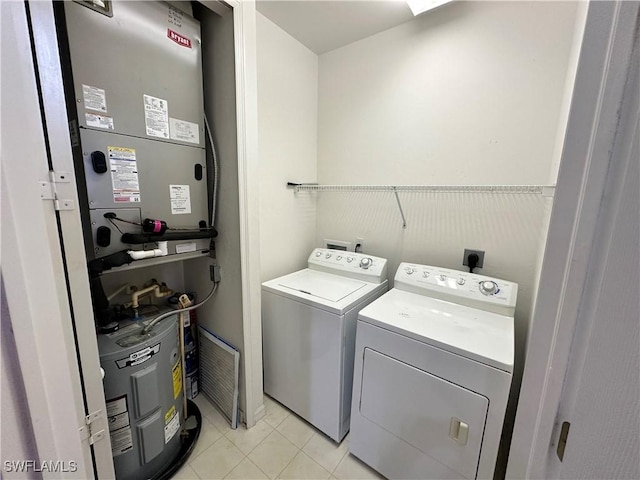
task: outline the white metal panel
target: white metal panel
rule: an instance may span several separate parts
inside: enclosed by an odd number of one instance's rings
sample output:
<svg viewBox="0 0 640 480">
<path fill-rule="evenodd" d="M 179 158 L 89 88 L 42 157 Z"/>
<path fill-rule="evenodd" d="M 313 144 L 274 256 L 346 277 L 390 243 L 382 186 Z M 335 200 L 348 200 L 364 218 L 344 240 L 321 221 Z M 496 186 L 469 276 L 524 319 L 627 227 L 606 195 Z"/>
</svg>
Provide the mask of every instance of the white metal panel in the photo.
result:
<svg viewBox="0 0 640 480">
<path fill-rule="evenodd" d="M 452 470 L 464 478 L 473 479 L 476 474 L 489 402 L 487 398 L 429 373 L 365 347 L 363 361 L 360 411 L 363 416 L 433 459 L 435 464 L 439 463 L 441 468 Z M 451 437 L 450 426 L 456 420 L 462 423 L 455 439 Z M 428 474 L 431 479 L 443 476 L 437 471 L 431 470 Z"/>
<path fill-rule="evenodd" d="M 417 294 L 406 292 L 394 288 L 377 300 L 360 311 L 359 318 L 364 321 L 401 334 L 508 372 L 513 372 L 514 356 L 514 321 L 512 317 L 486 312 Z"/>
<path fill-rule="evenodd" d="M 358 321 L 355 353 L 353 394 L 351 418 L 350 451 L 388 478 L 460 478 L 460 474 L 451 470 L 442 468 L 439 463 L 412 445 L 366 418 L 360 413 L 363 363 L 365 347 L 390 356 L 397 360 L 489 398 L 486 424 L 478 466 L 477 478 L 493 478 L 512 374 L 482 364 L 362 321 Z"/>
<path fill-rule="evenodd" d="M 263 308 L 263 340 L 264 386 L 265 392 L 332 437 L 338 437 L 338 420 L 340 416 L 341 392 L 341 371 L 343 364 L 343 339 L 344 317 L 285 298 L 265 291 L 262 296 Z"/>
<path fill-rule="evenodd" d="M 366 283 L 335 275 L 325 274 L 308 270 L 303 270 L 283 278 L 277 283 L 282 287 L 309 294 L 314 297 L 332 302 L 337 302 L 352 294 L 366 286 Z"/>
<path fill-rule="evenodd" d="M 380 284 L 372 283 L 363 283 L 359 288 L 355 289 L 356 283 L 348 283 L 359 281 L 339 276 L 313 270 L 306 269 L 262 283 L 263 292 L 269 292 L 318 308 L 340 315 L 351 309 L 364 298 L 377 297 L 388 290 L 387 279 Z M 312 281 L 316 286 L 331 289 L 330 295 L 339 296 L 353 288 L 352 292 L 334 301 L 327 293 L 326 289 L 322 290 L 316 289 L 319 294 L 315 295 L 310 291 L 300 288 L 288 288 L 280 284 L 286 283 L 300 275 L 309 279 L 305 286 L 310 285 Z M 335 287 L 330 284 L 335 280 L 338 285 L 353 285 L 350 287 Z M 294 280 L 293 284 L 299 287 L 304 283 Z"/>
</svg>

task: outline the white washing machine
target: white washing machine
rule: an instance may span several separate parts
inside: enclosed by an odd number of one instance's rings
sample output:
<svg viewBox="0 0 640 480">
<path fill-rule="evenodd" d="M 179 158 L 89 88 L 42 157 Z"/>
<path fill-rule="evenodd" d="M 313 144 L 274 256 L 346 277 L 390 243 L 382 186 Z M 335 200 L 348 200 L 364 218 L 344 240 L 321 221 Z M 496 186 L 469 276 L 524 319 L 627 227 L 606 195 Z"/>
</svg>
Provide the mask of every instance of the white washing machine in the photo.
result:
<svg viewBox="0 0 640 480">
<path fill-rule="evenodd" d="M 350 452 L 389 479 L 492 479 L 512 378 L 514 355 L 514 314 L 518 284 L 478 275 L 435 267 L 402 263 L 396 272 L 394 288 L 360 312 L 357 329 L 350 441 Z"/>
<path fill-rule="evenodd" d="M 308 268 L 267 282 L 263 283 L 262 306 L 264 391 L 316 427 L 338 443 L 349 431 L 356 325 L 358 311 L 387 291 L 387 263 L 385 259 L 363 254 L 318 248 L 313 251 L 308 260 Z"/>
</svg>

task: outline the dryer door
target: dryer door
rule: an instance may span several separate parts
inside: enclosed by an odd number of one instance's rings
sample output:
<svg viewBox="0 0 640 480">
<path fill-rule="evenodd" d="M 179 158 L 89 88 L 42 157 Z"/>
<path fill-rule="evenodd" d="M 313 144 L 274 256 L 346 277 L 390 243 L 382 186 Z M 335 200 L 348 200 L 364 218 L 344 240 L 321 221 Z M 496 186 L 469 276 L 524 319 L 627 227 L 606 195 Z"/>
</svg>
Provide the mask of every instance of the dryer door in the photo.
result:
<svg viewBox="0 0 640 480">
<path fill-rule="evenodd" d="M 364 356 L 360 411 L 363 416 L 403 441 L 411 445 L 431 460 L 425 463 L 433 465 L 433 471 L 425 472 L 426 478 L 453 478 L 461 476 L 468 479 L 476 478 L 477 469 L 488 407 L 488 398 L 373 350 L 366 348 Z"/>
</svg>

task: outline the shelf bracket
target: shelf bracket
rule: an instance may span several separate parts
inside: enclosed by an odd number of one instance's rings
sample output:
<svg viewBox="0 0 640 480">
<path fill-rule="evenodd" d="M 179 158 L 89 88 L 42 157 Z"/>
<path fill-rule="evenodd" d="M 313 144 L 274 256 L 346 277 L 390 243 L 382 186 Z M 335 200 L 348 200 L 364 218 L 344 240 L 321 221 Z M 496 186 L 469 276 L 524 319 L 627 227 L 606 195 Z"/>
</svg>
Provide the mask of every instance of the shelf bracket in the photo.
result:
<svg viewBox="0 0 640 480">
<path fill-rule="evenodd" d="M 399 197 L 398 193 L 397 188 L 396 186 L 393 186 L 393 191 L 397 202 L 401 217 L 402 217 L 403 229 L 406 229 L 407 225 L 406 220 L 401 203 Z"/>
</svg>

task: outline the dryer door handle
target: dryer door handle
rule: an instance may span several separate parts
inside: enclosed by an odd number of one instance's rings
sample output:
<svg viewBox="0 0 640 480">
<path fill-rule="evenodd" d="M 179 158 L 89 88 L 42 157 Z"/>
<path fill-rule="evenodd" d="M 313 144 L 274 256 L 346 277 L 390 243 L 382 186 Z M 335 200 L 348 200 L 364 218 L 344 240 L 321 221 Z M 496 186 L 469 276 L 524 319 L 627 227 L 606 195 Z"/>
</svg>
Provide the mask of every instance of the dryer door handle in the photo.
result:
<svg viewBox="0 0 640 480">
<path fill-rule="evenodd" d="M 462 446 L 466 445 L 468 440 L 469 426 L 468 424 L 455 417 L 452 417 L 450 423 L 449 435 L 458 445 Z"/>
</svg>

